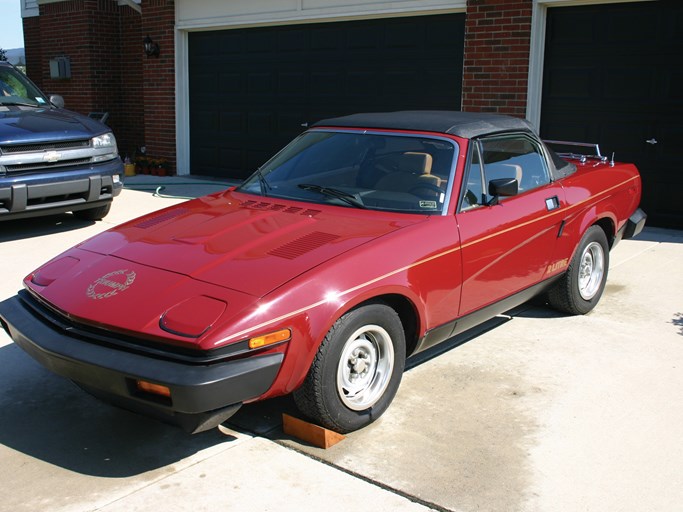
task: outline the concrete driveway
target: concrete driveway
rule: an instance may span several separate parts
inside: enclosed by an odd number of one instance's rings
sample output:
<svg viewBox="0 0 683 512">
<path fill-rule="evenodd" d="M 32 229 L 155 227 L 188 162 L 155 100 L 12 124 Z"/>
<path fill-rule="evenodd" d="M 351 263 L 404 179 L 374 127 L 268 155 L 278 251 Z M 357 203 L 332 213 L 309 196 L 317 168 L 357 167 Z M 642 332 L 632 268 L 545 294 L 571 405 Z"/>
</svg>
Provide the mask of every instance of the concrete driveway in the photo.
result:
<svg viewBox="0 0 683 512">
<path fill-rule="evenodd" d="M 44 370 L 0 332 L 0 511 L 180 511 L 385 510 L 522 511 L 680 511 L 683 493 L 683 232 L 648 228 L 637 240 L 624 241 L 613 251 L 607 289 L 598 308 L 585 317 L 565 317 L 541 305 L 528 304 L 439 349 L 410 363 L 397 397 L 383 419 L 327 450 L 316 449 L 281 433 L 281 412 L 296 413 L 288 397 L 244 407 L 223 429 L 190 436 L 174 428 L 99 403 L 63 379 Z M 21 285 L 21 278 L 46 260 L 82 240 L 127 219 L 221 188 L 222 184 L 196 180 L 142 177 L 131 179 L 104 222 L 87 223 L 64 216 L 0 223 L 0 301 L 14 294 Z"/>
</svg>

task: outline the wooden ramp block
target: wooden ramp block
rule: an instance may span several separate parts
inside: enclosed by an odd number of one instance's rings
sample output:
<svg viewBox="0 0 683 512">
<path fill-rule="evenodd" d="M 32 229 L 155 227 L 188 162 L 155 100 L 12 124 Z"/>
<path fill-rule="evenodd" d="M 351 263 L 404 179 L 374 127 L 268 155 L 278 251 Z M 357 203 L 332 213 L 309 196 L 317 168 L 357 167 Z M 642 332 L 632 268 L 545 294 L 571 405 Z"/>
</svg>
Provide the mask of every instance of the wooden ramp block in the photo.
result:
<svg viewBox="0 0 683 512">
<path fill-rule="evenodd" d="M 291 416 L 287 414 L 283 413 L 283 430 L 286 434 L 299 439 L 314 446 L 326 449 L 345 439 L 345 436 L 336 432 Z"/>
</svg>

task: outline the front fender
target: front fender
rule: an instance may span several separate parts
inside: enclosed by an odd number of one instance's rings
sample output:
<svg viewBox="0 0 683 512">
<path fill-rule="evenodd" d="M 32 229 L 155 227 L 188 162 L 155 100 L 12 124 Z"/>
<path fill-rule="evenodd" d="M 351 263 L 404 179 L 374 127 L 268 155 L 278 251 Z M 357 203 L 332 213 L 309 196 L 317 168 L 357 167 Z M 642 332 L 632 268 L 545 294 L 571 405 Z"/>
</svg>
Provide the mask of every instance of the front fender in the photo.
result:
<svg viewBox="0 0 683 512">
<path fill-rule="evenodd" d="M 273 386 L 263 398 L 291 392 L 301 384 L 322 341 L 333 324 L 348 311 L 364 303 L 378 298 L 395 297 L 409 305 L 414 315 L 414 336 L 422 337 L 426 331 L 452 320 L 458 311 L 462 281 L 460 244 L 454 218 L 445 216 L 434 218 L 380 238 L 314 267 L 265 296 L 233 323 L 218 345 L 290 327 L 293 333 L 282 368 Z"/>
<path fill-rule="evenodd" d="M 331 328 L 343 315 L 354 309 L 372 301 L 381 300 L 389 302 L 399 297 L 411 305 L 415 316 L 414 320 L 420 337 L 424 334 L 425 305 L 420 299 L 419 295 L 409 288 L 395 284 L 388 284 L 349 296 L 345 301 L 342 295 L 331 292 L 324 298 L 285 322 L 292 329 L 293 335 L 288 347 L 286 356 L 279 373 L 270 389 L 260 399 L 268 398 L 289 393 L 296 389 L 303 383 L 320 345 Z"/>
</svg>

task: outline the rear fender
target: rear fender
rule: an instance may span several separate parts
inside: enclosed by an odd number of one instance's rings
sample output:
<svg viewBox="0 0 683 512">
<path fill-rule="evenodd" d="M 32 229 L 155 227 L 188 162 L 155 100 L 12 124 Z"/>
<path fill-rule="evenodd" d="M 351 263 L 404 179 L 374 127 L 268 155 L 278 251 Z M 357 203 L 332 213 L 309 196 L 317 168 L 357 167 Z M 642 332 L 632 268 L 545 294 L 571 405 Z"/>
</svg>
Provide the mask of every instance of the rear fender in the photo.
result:
<svg viewBox="0 0 683 512">
<path fill-rule="evenodd" d="M 559 233 L 555 253 L 548 267 L 545 277 L 550 277 L 563 271 L 567 268 L 577 249 L 582 236 L 591 226 L 596 224 L 600 226 L 605 232 L 610 248 L 615 240 L 616 230 L 616 216 L 608 204 L 597 204 L 575 216 L 564 220 Z"/>
</svg>

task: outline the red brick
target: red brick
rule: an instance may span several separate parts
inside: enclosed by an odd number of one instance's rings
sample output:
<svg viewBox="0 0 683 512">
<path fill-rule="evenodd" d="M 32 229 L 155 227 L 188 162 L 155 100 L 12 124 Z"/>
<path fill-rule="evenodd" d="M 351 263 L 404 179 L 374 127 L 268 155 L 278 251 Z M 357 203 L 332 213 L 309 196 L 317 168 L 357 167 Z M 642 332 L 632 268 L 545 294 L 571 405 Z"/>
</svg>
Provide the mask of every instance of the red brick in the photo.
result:
<svg viewBox="0 0 683 512">
<path fill-rule="evenodd" d="M 467 7 L 466 30 L 462 95 L 462 110 L 504 113 L 523 116 L 525 112 L 528 74 L 528 58 L 530 47 L 530 36 L 532 0 L 468 0 Z"/>
</svg>

